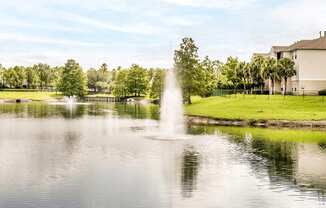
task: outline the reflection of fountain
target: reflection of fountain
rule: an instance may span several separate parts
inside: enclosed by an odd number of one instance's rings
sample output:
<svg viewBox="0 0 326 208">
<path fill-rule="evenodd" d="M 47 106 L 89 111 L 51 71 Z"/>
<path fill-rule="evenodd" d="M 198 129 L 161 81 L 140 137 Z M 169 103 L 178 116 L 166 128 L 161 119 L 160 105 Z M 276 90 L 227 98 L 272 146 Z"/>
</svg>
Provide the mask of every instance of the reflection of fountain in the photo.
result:
<svg viewBox="0 0 326 208">
<path fill-rule="evenodd" d="M 163 96 L 161 103 L 160 122 L 160 130 L 168 135 L 183 134 L 185 130 L 184 123 L 183 110 L 182 95 L 180 87 L 178 85 L 174 71 L 175 70 L 168 70 L 166 74 L 165 82 L 165 86 Z"/>
</svg>

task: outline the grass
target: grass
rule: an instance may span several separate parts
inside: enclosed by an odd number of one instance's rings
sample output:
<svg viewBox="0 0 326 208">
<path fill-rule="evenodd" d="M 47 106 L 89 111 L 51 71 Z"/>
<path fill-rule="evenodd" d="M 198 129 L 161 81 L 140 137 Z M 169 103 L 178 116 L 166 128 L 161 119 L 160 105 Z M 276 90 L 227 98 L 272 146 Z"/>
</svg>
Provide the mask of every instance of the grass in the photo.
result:
<svg viewBox="0 0 326 208">
<path fill-rule="evenodd" d="M 323 96 L 290 96 L 274 95 L 270 96 L 266 95 L 234 95 L 223 97 L 219 96 L 217 97 L 201 98 L 195 97 L 192 105 L 186 105 L 186 113 L 189 115 L 195 115 L 223 119 L 239 119 L 250 120 L 250 119 L 261 120 L 326 120 L 326 103 Z"/>
<path fill-rule="evenodd" d="M 295 142 L 316 143 L 322 142 L 326 142 L 326 136 L 325 132 L 321 131 L 316 131 L 285 129 L 266 129 L 262 128 L 238 127 L 217 127 L 221 132 L 226 133 L 232 135 L 240 136 L 240 137 L 244 138 L 246 134 L 250 133 L 254 139 L 262 139 L 266 140 L 279 142 L 280 141 Z"/>
<path fill-rule="evenodd" d="M 56 92 L 51 92 L 33 91 L 0 91 L 0 99 L 29 99 L 35 101 L 43 101 L 51 99 L 58 99 L 62 98 L 62 95 L 58 94 L 54 93 Z"/>
</svg>

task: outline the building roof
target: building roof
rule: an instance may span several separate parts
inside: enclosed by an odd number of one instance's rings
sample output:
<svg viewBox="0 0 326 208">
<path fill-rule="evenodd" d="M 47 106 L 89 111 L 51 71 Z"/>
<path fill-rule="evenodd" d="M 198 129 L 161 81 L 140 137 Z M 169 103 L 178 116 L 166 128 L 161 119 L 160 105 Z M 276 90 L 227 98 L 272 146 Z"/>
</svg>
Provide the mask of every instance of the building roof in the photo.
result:
<svg viewBox="0 0 326 208">
<path fill-rule="evenodd" d="M 272 50 L 276 52 L 279 52 L 288 50 L 288 46 L 272 46 Z"/>
<path fill-rule="evenodd" d="M 298 50 L 326 50 L 326 36 L 324 36 L 319 38 L 310 40 L 301 40 L 296 42 L 289 46 L 272 46 L 271 51 L 276 52 L 282 52 Z M 254 56 L 259 56 L 257 55 L 265 56 L 268 54 L 262 53 L 255 53 Z"/>
<path fill-rule="evenodd" d="M 269 53 L 255 53 L 254 52 L 253 57 L 260 56 L 264 56 L 262 57 L 269 56 Z"/>
<path fill-rule="evenodd" d="M 288 47 L 287 51 L 300 50 L 326 50 L 326 37 L 319 37 L 321 38 L 310 40 L 302 40 L 297 42 L 293 44 Z"/>
</svg>

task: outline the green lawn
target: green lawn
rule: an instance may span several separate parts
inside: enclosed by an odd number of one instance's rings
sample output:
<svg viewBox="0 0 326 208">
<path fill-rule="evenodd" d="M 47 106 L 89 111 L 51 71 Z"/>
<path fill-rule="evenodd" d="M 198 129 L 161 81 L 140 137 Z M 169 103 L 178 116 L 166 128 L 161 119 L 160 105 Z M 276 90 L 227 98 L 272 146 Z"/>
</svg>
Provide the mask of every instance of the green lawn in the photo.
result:
<svg viewBox="0 0 326 208">
<path fill-rule="evenodd" d="M 32 91 L 0 91 L 0 99 L 19 99 L 21 98 L 26 99 L 30 99 L 34 101 L 43 101 L 51 99 L 57 99 L 62 98 L 62 95 L 58 94 L 57 94 L 54 92 L 50 92 Z"/>
<path fill-rule="evenodd" d="M 322 142 L 326 142 L 326 135 L 324 131 L 301 130 L 285 129 L 277 129 L 261 128 L 239 127 L 228 127 L 220 126 L 222 127 L 217 127 L 221 132 L 237 136 L 244 138 L 246 134 L 250 133 L 254 139 L 262 139 L 266 140 L 280 142 L 278 141 L 297 142 L 304 142 L 309 143 Z"/>
<path fill-rule="evenodd" d="M 186 105 L 186 113 L 189 115 L 196 115 L 224 119 L 257 119 L 296 120 L 326 120 L 326 97 L 325 99 L 321 96 L 290 96 L 274 95 L 270 96 L 266 95 L 231 95 L 233 96 L 219 97 L 221 96 L 216 97 L 202 98 L 195 97 L 192 105 Z"/>
</svg>

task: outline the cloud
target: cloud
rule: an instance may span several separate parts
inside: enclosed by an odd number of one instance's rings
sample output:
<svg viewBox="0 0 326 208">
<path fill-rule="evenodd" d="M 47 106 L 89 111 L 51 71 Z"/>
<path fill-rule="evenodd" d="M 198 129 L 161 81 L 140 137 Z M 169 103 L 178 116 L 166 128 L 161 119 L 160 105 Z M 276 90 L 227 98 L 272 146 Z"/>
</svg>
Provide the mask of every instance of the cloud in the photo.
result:
<svg viewBox="0 0 326 208">
<path fill-rule="evenodd" d="M 200 7 L 210 8 L 229 9 L 238 9 L 242 8 L 247 7 L 256 2 L 258 0 L 162 0 L 162 1 L 167 3 L 172 4 L 183 6 Z"/>
<path fill-rule="evenodd" d="M 16 33 L 0 33 L 0 41 L 10 41 L 28 43 L 38 43 L 43 44 L 58 45 L 77 46 L 88 46 L 86 47 L 95 46 L 101 46 L 101 44 L 92 42 L 86 42 L 73 40 L 56 38 L 43 37 L 39 37 L 35 36 Z"/>
<path fill-rule="evenodd" d="M 142 34 L 144 35 L 148 34 L 152 34 L 159 30 L 159 28 L 153 26 L 145 22 L 141 22 L 136 24 L 131 25 L 129 24 L 125 25 L 117 24 L 110 22 L 84 16 L 78 14 L 70 13 L 63 13 L 58 17 L 64 20 L 82 24 L 90 27 L 94 27 L 102 29 L 108 29 L 114 31 L 126 33 Z"/>
<path fill-rule="evenodd" d="M 326 21 L 325 23 L 326 15 L 326 0 L 291 0 L 281 5 L 277 8 L 271 12 L 270 16 L 273 23 L 281 29 L 282 33 L 286 33 L 290 36 L 308 36 L 317 35 L 319 30 L 326 30 Z"/>
</svg>

